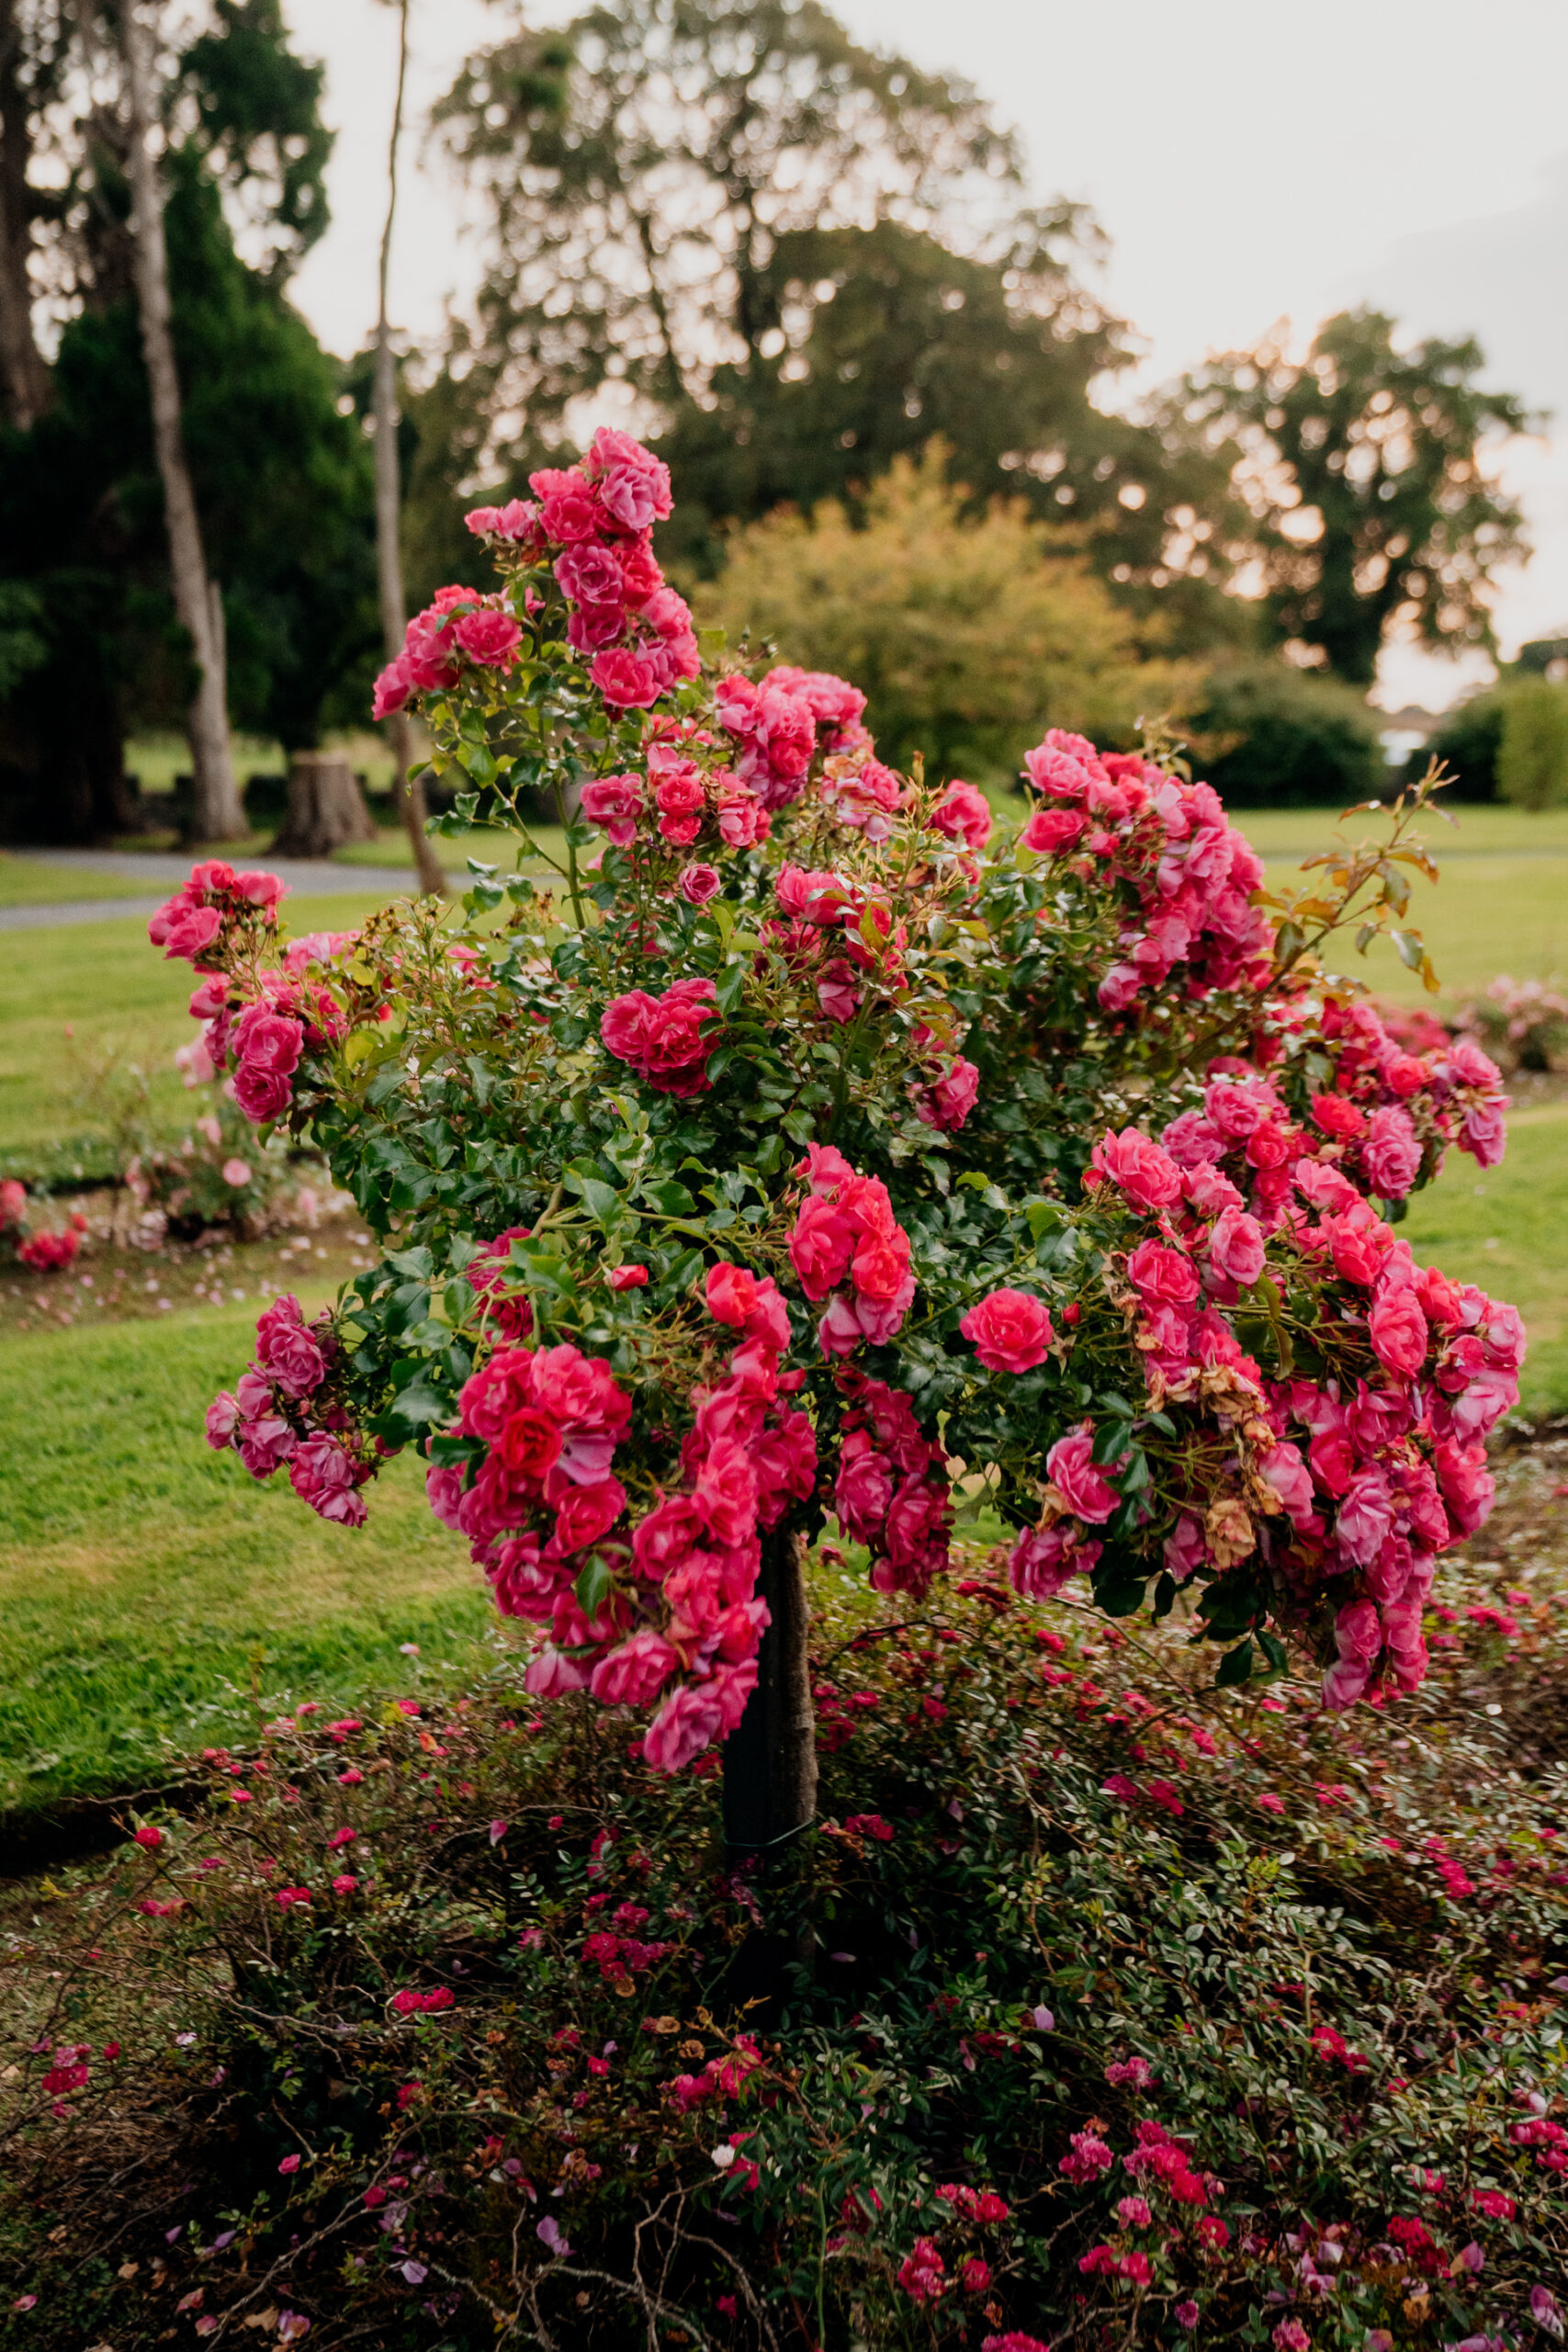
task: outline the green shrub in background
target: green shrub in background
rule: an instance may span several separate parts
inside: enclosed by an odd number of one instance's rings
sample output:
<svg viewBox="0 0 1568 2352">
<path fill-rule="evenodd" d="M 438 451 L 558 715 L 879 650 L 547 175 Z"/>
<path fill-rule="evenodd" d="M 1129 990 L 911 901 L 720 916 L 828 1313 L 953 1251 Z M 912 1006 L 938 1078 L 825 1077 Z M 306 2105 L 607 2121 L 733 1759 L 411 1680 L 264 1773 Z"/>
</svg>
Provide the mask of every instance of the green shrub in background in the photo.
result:
<svg viewBox="0 0 1568 2352">
<path fill-rule="evenodd" d="M 1342 806 L 1379 794 L 1390 780 L 1373 714 L 1357 690 L 1277 660 L 1258 660 L 1224 666 L 1212 674 L 1190 721 L 1201 772 L 1231 808 Z"/>
<path fill-rule="evenodd" d="M 1404 779 L 1411 783 L 1425 771 L 1430 758 L 1437 757 L 1450 769 L 1454 781 L 1446 788 L 1450 798 L 1470 802 L 1495 802 L 1498 799 L 1497 763 L 1502 740 L 1506 688 L 1498 686 L 1475 694 L 1445 714 L 1426 746 L 1412 753 Z"/>
<path fill-rule="evenodd" d="M 1135 741 L 1139 718 L 1185 712 L 1201 688 L 1195 665 L 1143 659 L 1135 622 L 1115 604 L 1066 535 L 1032 522 L 1022 503 L 998 502 L 978 521 L 964 515 L 964 488 L 948 482 L 942 446 L 933 441 L 919 462 L 900 457 L 868 492 L 863 528 L 833 500 L 804 515 L 784 507 L 732 535 L 726 571 L 694 594 L 699 621 L 778 641 L 798 665 L 854 679 L 868 695 L 865 718 L 884 760 L 903 768 L 921 750 L 933 775 L 1010 782 L 1044 722 L 1117 746 Z"/>
<path fill-rule="evenodd" d="M 1538 678 L 1508 685 L 1501 697 L 1501 727 L 1495 770 L 1497 791 L 1503 798 L 1525 808 L 1540 809 L 1568 800 L 1568 688 Z"/>
</svg>

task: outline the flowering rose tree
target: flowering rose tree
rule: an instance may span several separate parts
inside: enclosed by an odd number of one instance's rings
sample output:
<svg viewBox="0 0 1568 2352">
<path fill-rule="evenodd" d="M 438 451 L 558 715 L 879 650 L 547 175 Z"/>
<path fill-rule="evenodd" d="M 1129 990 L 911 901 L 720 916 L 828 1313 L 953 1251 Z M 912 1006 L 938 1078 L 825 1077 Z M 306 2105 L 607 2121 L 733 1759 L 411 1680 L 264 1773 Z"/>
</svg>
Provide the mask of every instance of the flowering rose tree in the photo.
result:
<svg viewBox="0 0 1568 2352">
<path fill-rule="evenodd" d="M 880 1591 L 919 1595 L 946 1566 L 956 1508 L 982 1509 L 1008 1529 L 1007 1573 L 1029 1599 L 1078 1586 L 1112 1616 L 1178 1617 L 1218 1650 L 1222 1684 L 1282 1667 L 1290 1642 L 1318 1657 L 1330 1706 L 1419 1684 L 1433 1557 L 1486 1515 L 1485 1434 L 1514 1400 L 1524 1338 L 1517 1313 L 1417 1262 L 1393 1226 L 1454 1143 L 1489 1166 L 1504 1148 L 1497 1070 L 1471 1042 L 1408 1053 L 1319 952 L 1338 923 L 1397 924 L 1429 784 L 1396 805 L 1389 839 L 1330 856 L 1314 894 L 1270 900 L 1257 856 L 1172 753 L 1108 755 L 1055 729 L 1027 757 L 1028 818 L 1001 831 L 979 790 L 879 763 L 852 684 L 701 645 L 650 548 L 671 500 L 665 468 L 625 435 L 602 431 L 579 466 L 533 476 L 534 498 L 468 516 L 502 584 L 443 589 L 377 687 L 378 714 L 418 697 L 441 774 L 464 786 L 446 830 L 511 825 L 532 868 L 552 865 L 514 812 L 543 790 L 561 810 L 565 843 L 551 888 L 478 862 L 459 915 L 425 900 L 386 907 L 355 933 L 280 941 L 274 884 L 209 863 L 152 923 L 152 937 L 196 966 L 205 1048 L 254 1122 L 310 1133 L 385 1250 L 314 1323 L 285 1298 L 262 1317 L 253 1366 L 209 1414 L 210 1441 L 350 1527 L 388 1454 L 418 1446 L 434 1512 L 467 1539 L 502 1611 L 540 1629 L 527 1687 L 646 1711 L 645 1759 L 672 1772 L 727 1738 L 727 1825 L 736 1846 L 764 1846 L 810 1817 L 815 1780 L 802 1566 L 806 1544 L 831 1514 Z"/>
</svg>

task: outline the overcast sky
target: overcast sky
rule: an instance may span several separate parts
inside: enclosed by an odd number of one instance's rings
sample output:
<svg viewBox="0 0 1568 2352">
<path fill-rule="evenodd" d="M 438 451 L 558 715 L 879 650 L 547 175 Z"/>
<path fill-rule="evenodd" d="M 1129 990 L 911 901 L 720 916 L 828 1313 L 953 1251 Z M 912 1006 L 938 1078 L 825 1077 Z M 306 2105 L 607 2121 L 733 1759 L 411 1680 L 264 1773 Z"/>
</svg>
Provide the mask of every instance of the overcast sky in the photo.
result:
<svg viewBox="0 0 1568 2352">
<path fill-rule="evenodd" d="M 1102 290 L 1146 339 L 1148 376 L 1168 376 L 1288 316 L 1303 334 L 1335 308 L 1369 299 L 1392 311 L 1414 334 L 1474 330 L 1488 352 L 1491 379 L 1562 415 L 1562 425 L 1509 459 L 1509 479 L 1527 501 L 1538 555 L 1503 582 L 1497 618 L 1505 647 L 1568 624 L 1568 5 L 1540 0 L 1317 0 L 1310 12 L 1267 0 L 839 0 L 838 12 L 858 38 L 966 74 L 1024 134 L 1035 192 L 1087 199 L 1112 241 Z M 328 63 L 327 117 L 339 134 L 330 181 L 333 225 L 296 281 L 296 297 L 324 342 L 343 353 L 363 342 L 371 325 L 395 62 L 395 17 L 380 0 L 284 0 L 299 45 Z M 394 313 L 415 335 L 433 336 L 473 288 L 479 259 L 460 193 L 418 136 L 404 153 L 409 174 L 394 277 Z M 514 21 L 513 0 L 412 0 L 414 124 L 469 51 Z M 1446 702 L 1473 672 L 1406 655 L 1385 663 L 1384 699 Z M 568 6 L 533 7 L 533 21 L 565 21 Z"/>
</svg>

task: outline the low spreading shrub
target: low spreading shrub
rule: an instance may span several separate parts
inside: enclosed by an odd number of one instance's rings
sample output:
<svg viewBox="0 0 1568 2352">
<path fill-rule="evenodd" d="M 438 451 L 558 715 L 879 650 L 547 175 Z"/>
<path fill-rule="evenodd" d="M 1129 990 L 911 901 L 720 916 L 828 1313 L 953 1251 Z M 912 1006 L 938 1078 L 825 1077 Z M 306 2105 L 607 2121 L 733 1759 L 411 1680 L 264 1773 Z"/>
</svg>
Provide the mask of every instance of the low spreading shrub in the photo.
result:
<svg viewBox="0 0 1568 2352">
<path fill-rule="evenodd" d="M 1559 990 L 1537 980 L 1517 981 L 1502 974 L 1483 993 L 1461 1006 L 1457 1024 L 1461 1033 L 1472 1036 L 1506 1070 L 1548 1071 L 1562 1066 L 1568 1050 L 1568 999 Z"/>
<path fill-rule="evenodd" d="M 725 1857 L 713 1771 L 660 1781 L 641 1759 L 633 1720 L 576 1699 L 541 1718 L 508 1676 L 445 1708 L 405 1700 L 379 1720 L 324 1722 L 304 1705 L 244 1757 L 210 1753 L 197 1805 L 139 1821 L 113 1863 L 12 1908 L 6 1933 L 6 2347 L 261 2339 L 394 2347 L 682 2342 L 710 2347 L 1243 2345 L 1318 2348 L 1542 2346 L 1568 2259 L 1566 1610 L 1562 1589 L 1438 1595 L 1434 1677 L 1417 1698 L 1340 1722 L 1288 1682 L 1249 1700 L 1205 1690 L 1184 1648 L 1018 1602 L 982 1548 L 933 1601 L 872 1608 L 829 1546 L 815 1572 L 814 1687 L 822 1729 L 821 1819 L 780 1861 L 737 1870 Z"/>
</svg>

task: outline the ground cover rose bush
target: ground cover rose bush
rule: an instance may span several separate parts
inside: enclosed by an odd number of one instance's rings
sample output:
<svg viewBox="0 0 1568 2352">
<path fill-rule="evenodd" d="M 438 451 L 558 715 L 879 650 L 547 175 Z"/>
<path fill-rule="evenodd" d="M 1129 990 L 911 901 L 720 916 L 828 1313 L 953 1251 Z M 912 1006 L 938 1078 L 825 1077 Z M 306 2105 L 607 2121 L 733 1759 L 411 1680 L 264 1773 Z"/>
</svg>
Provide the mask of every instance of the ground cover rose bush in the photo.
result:
<svg viewBox="0 0 1568 2352">
<path fill-rule="evenodd" d="M 1006 830 L 964 780 L 897 775 L 876 758 L 853 684 L 784 666 L 746 669 L 703 647 L 651 552 L 671 493 L 663 466 L 625 435 L 602 431 L 579 466 L 536 475 L 533 498 L 469 516 L 502 585 L 443 589 L 378 684 L 378 711 L 418 698 L 463 825 L 512 818 L 522 795 L 581 795 L 556 891 L 479 865 L 459 922 L 428 906 L 387 909 L 355 934 L 284 942 L 265 879 L 205 864 L 151 929 L 197 969 L 203 1049 L 257 1126 L 311 1136 L 385 1247 L 321 1335 L 331 1379 L 307 1396 L 255 1369 L 216 1410 L 209 1435 L 330 1516 L 357 1521 L 378 1463 L 410 1443 L 426 1452 L 432 1508 L 468 1540 L 502 1611 L 540 1629 L 529 1688 L 649 1709 L 649 1758 L 672 1771 L 732 1730 L 756 1679 L 762 1544 L 837 1518 L 868 1550 L 873 1584 L 919 1594 L 945 1565 L 957 1482 L 985 1477 L 1017 1591 L 1043 1599 L 1077 1578 L 1111 1615 L 1176 1612 L 1221 1649 L 1224 1681 L 1280 1668 L 1290 1641 L 1316 1656 L 1331 1705 L 1420 1685 L 1422 1609 L 1439 1555 L 1486 1513 L 1485 1438 L 1515 1398 L 1524 1336 L 1513 1311 L 1415 1262 L 1396 1221 L 1453 1146 L 1490 1166 L 1504 1148 L 1498 1072 L 1468 1037 L 1413 1052 L 1324 960 L 1337 926 L 1396 926 L 1419 851 L 1402 802 L 1391 844 L 1330 853 L 1322 884 L 1270 911 L 1258 858 L 1174 754 L 1108 752 L 1051 729 L 1024 763 L 1031 813 Z"/>
<path fill-rule="evenodd" d="M 642 2340 L 651 2324 L 725 2352 L 840 2345 L 1259 2346 L 1526 2352 L 1549 2343 L 1568 2259 L 1567 1581 L 1554 1459 L 1505 1507 L 1510 1529 L 1558 1525 L 1554 1566 L 1438 1572 L 1430 1678 L 1410 1700 L 1325 1715 L 1310 1679 L 1220 1694 L 1169 1627 L 1148 1641 L 1066 1599 L 1039 1609 L 1011 1593 L 1004 1546 L 958 1539 L 957 1570 L 924 1598 L 870 1596 L 841 1557 L 814 1572 L 814 1684 L 824 1747 L 820 1818 L 783 1871 L 726 1868 L 711 1758 L 671 1785 L 637 1751 L 637 1718 L 581 1694 L 535 1713 L 504 1670 L 456 1702 L 418 1696 L 341 1720 L 304 1702 L 243 1753 L 211 1752 L 188 1809 L 128 1812 L 117 1854 L 0 1906 L 9 1996 L 1 2026 L 0 2342 L 68 2352 L 98 2341 L 131 2346 L 289 2317 L 314 2346 L 488 2346 L 501 2333 L 570 2348 Z M 777 1932 L 797 1956 L 773 2005 L 746 2012 L 751 1936 Z"/>
</svg>

